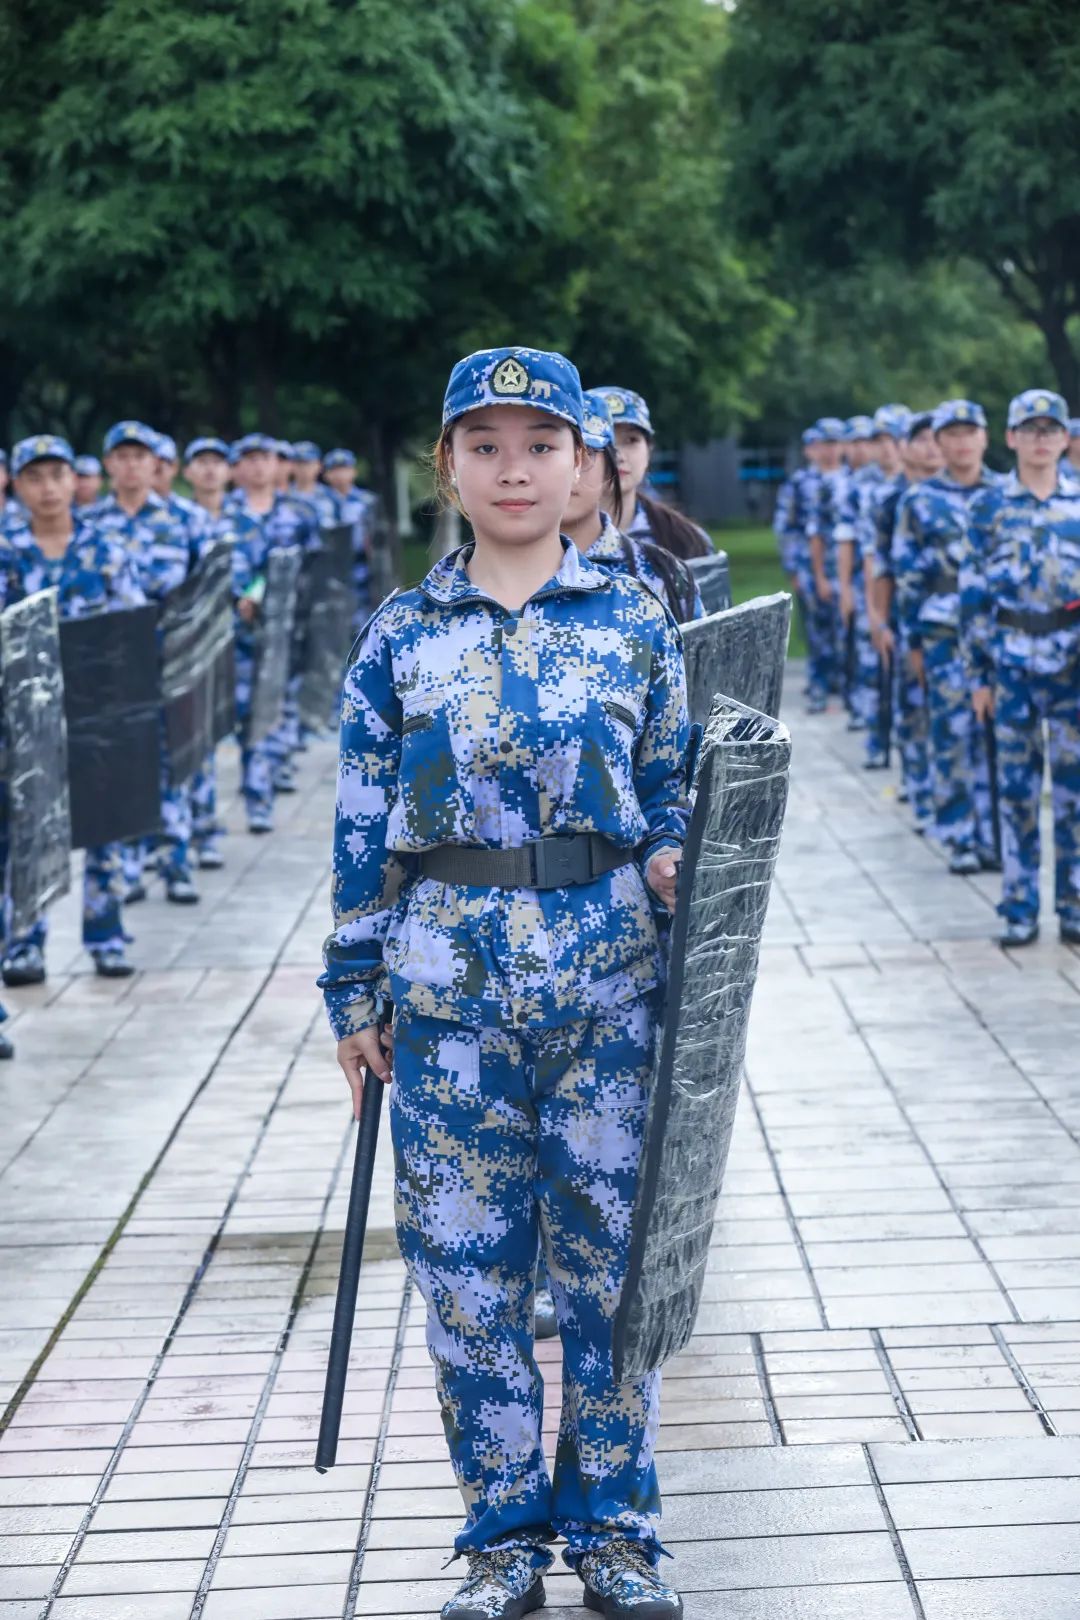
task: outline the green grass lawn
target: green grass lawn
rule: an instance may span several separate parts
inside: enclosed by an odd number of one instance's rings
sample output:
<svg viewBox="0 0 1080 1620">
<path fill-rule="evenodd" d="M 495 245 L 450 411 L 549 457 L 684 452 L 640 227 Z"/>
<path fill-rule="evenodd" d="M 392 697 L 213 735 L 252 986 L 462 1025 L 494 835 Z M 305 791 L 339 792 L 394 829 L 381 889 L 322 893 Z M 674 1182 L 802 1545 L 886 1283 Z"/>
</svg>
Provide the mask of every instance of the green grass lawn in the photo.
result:
<svg viewBox="0 0 1080 1620">
<path fill-rule="evenodd" d="M 779 562 L 776 538 L 770 526 L 752 525 L 714 525 L 710 531 L 718 547 L 727 551 L 729 556 L 733 599 L 735 603 L 789 589 L 788 583 Z M 805 656 L 805 645 L 798 613 L 793 613 L 789 656 Z"/>
<path fill-rule="evenodd" d="M 718 525 L 710 529 L 716 544 L 729 552 L 733 597 L 735 603 L 787 589 L 787 584 L 779 563 L 775 535 L 766 525 Z M 407 585 L 415 584 L 423 577 L 429 566 L 426 546 L 418 542 L 405 542 L 404 559 Z M 797 656 L 805 654 L 801 626 L 796 615 L 793 621 L 790 655 Z"/>
</svg>

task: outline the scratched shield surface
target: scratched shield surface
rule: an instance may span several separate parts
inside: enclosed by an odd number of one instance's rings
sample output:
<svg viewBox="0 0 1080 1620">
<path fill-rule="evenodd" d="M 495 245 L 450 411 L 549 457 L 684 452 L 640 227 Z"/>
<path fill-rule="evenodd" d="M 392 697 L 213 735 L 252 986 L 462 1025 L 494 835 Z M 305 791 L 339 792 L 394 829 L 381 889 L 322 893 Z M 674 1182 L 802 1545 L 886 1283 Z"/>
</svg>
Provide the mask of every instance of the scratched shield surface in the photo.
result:
<svg viewBox="0 0 1080 1620">
<path fill-rule="evenodd" d="M 70 886 L 71 819 L 68 787 L 67 746 L 56 590 L 35 593 L 0 614 L 0 657 L 9 845 L 6 879 L 11 931 L 17 935 L 26 931 Z"/>
<path fill-rule="evenodd" d="M 732 598 L 729 559 L 725 551 L 718 551 L 705 557 L 686 559 L 698 587 L 706 614 L 711 614 L 731 608 Z"/>
<path fill-rule="evenodd" d="M 682 887 L 672 930 L 667 998 L 662 1032 L 658 1040 L 632 1225 L 629 1269 L 612 1333 L 617 1376 L 629 1380 L 656 1368 L 683 1349 L 691 1337 L 701 1299 L 714 1220 L 734 1124 L 762 934 L 786 805 L 791 746 L 788 730 L 776 720 L 722 696 L 716 699 L 706 725 L 699 755 L 694 804 L 685 849 L 684 870 L 692 879 Z"/>
<path fill-rule="evenodd" d="M 785 593 L 756 598 L 682 627 L 690 717 L 695 724 L 705 724 L 716 696 L 720 693 L 764 715 L 778 718 L 791 617 L 791 596 Z"/>
</svg>

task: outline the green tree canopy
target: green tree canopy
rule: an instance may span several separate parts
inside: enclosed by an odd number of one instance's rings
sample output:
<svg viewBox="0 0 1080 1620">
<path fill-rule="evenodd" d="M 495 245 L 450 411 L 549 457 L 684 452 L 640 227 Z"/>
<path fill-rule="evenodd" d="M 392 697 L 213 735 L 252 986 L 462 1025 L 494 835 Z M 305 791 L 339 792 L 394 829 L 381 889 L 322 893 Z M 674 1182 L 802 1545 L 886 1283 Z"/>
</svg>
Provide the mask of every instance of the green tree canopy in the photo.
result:
<svg viewBox="0 0 1080 1620">
<path fill-rule="evenodd" d="M 965 256 L 982 266 L 1020 318 L 1037 328 L 1060 386 L 1074 404 L 1080 403 L 1080 174 L 1070 156 L 1080 147 L 1080 13 L 1069 0 L 987 7 L 984 0 L 903 0 L 741 0 L 733 12 L 724 80 L 736 182 L 734 196 L 742 224 L 777 253 L 785 286 L 798 275 L 851 270 L 883 257 L 916 268 Z"/>
<path fill-rule="evenodd" d="M 17 0 L 0 21 L 0 352 L 6 354 L 9 425 L 84 428 L 136 411 L 179 432 L 264 425 L 275 431 L 361 434 L 379 465 L 409 436 L 432 434 L 448 365 L 469 347 L 511 340 L 562 346 L 578 360 L 587 382 L 622 380 L 650 394 L 668 436 L 715 432 L 741 405 L 783 313 L 733 239 L 724 204 L 725 167 L 715 104 L 725 17 L 703 0 L 343 0 L 48 0 L 33 8 Z"/>
</svg>

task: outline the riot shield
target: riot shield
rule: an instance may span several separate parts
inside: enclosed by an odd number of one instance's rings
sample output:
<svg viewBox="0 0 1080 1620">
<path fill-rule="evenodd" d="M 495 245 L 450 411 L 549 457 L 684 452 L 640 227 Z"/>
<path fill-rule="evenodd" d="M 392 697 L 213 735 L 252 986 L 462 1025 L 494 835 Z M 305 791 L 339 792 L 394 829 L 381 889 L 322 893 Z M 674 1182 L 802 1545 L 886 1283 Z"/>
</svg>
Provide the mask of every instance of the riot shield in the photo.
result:
<svg viewBox="0 0 1080 1620">
<path fill-rule="evenodd" d="M 781 723 L 721 696 L 716 700 L 705 729 L 684 859 L 684 877 L 672 929 L 668 987 L 663 1027 L 658 1039 L 631 1232 L 628 1272 L 612 1331 L 616 1376 L 622 1381 L 654 1369 L 684 1348 L 692 1334 L 701 1297 L 714 1218 L 734 1122 L 761 937 L 786 802 L 791 737 Z"/>
<path fill-rule="evenodd" d="M 139 837 L 157 830 L 160 810 L 160 692 L 156 605 L 61 622 L 59 634 L 68 743 L 68 766 L 73 848 L 86 847 Z"/>
<path fill-rule="evenodd" d="M 791 616 L 791 598 L 786 592 L 767 597 L 760 597 L 682 627 L 691 722 L 702 725 L 710 713 L 714 697 L 720 692 L 753 710 L 774 717 L 778 717 Z"/>
<path fill-rule="evenodd" d="M 265 572 L 266 587 L 260 608 L 256 634 L 251 706 L 245 736 L 249 745 L 262 741 L 280 725 L 291 665 L 292 644 L 297 588 L 302 560 L 298 550 L 273 550 L 268 554 Z"/>
<path fill-rule="evenodd" d="M 51 903 L 70 888 L 71 819 L 67 777 L 67 750 L 56 591 L 47 589 L 6 609 L 0 617 L 0 688 L 6 756 L 8 860 L 4 881 L 11 933 L 18 935 L 27 931 Z"/>
<path fill-rule="evenodd" d="M 686 559 L 699 591 L 706 614 L 711 614 L 729 609 L 732 604 L 729 559 L 726 552 L 718 551 L 711 555 Z"/>
<path fill-rule="evenodd" d="M 212 545 L 195 571 L 163 600 L 159 625 L 161 633 L 161 689 L 171 779 L 178 784 L 186 781 L 199 770 L 217 743 L 232 732 L 235 722 L 235 682 L 231 547 L 225 542 Z"/>
<path fill-rule="evenodd" d="M 340 694 L 347 657 L 353 637 L 352 628 L 356 595 L 353 583 L 353 524 L 340 524 L 320 530 L 321 549 L 305 556 L 303 593 L 307 606 L 301 662 L 302 675 L 299 698 L 301 724 L 315 731 L 323 730 Z"/>
</svg>

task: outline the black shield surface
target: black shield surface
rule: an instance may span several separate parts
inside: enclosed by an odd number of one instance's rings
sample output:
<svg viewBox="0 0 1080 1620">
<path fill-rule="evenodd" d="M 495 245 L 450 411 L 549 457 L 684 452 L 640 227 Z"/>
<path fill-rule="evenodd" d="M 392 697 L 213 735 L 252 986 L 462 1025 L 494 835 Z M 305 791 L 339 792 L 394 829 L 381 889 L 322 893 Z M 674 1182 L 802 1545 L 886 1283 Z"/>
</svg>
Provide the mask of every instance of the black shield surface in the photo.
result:
<svg viewBox="0 0 1080 1620">
<path fill-rule="evenodd" d="M 306 604 L 306 620 L 303 633 L 302 676 L 299 699 L 301 723 L 316 731 L 323 730 L 340 694 L 347 658 L 353 637 L 352 627 L 357 598 L 353 582 L 353 524 L 342 524 L 320 530 L 321 549 L 305 556 L 303 596 Z"/>
<path fill-rule="evenodd" d="M 748 1022 L 763 927 L 787 797 L 791 737 L 780 722 L 719 697 L 704 731 L 677 909 L 672 928 L 668 990 L 662 1031 L 658 1038 L 632 1225 L 628 1272 L 612 1332 L 616 1377 L 625 1380 L 655 1369 L 687 1345 L 697 1317 L 742 1074 Z"/>
<path fill-rule="evenodd" d="M 161 607 L 161 686 L 171 778 L 178 783 L 188 780 L 202 765 L 217 743 L 232 731 L 234 723 L 235 689 L 231 548 L 221 542 L 210 549 L 191 576 L 166 597 Z"/>
<path fill-rule="evenodd" d="M 714 698 L 719 692 L 752 709 L 775 718 L 779 712 L 791 614 L 791 597 L 785 592 L 755 599 L 682 627 L 691 722 L 702 725 L 710 713 Z"/>
<path fill-rule="evenodd" d="M 84 848 L 154 832 L 159 823 L 160 727 L 160 689 L 156 605 L 61 622 L 59 639 L 63 673 L 73 848 Z"/>
<path fill-rule="evenodd" d="M 726 552 L 718 551 L 712 555 L 687 559 L 687 565 L 691 571 L 700 593 L 706 615 L 725 610 L 731 606 L 732 601 L 729 559 Z"/>
<path fill-rule="evenodd" d="M 8 795 L 8 854 L 6 892 L 11 932 L 16 935 L 26 932 L 49 905 L 70 888 L 71 822 L 67 775 L 67 748 L 56 592 L 48 589 L 6 609 L 0 617 L 0 695 L 2 701 Z"/>
<path fill-rule="evenodd" d="M 266 565 L 266 587 L 260 609 L 256 633 L 251 704 L 245 739 L 251 744 L 260 742 L 273 732 L 280 722 L 291 665 L 292 640 L 297 590 L 302 558 L 296 550 L 277 550 L 269 552 Z"/>
</svg>

